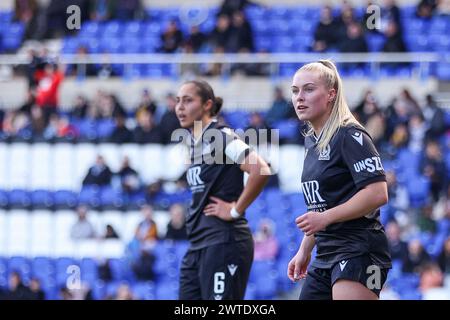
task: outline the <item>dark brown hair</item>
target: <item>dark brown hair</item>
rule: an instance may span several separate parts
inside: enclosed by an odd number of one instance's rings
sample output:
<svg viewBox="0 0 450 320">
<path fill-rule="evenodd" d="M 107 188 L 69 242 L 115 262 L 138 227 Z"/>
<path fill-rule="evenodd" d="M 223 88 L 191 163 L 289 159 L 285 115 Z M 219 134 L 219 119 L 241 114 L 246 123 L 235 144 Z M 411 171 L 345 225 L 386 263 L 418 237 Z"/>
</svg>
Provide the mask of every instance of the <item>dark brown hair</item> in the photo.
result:
<svg viewBox="0 0 450 320">
<path fill-rule="evenodd" d="M 212 88 L 206 81 L 200 80 L 191 80 L 184 83 L 185 84 L 193 84 L 197 89 L 197 94 L 201 97 L 202 103 L 206 103 L 208 100 L 212 100 L 213 104 L 210 114 L 212 116 L 216 116 L 220 111 L 223 104 L 223 99 L 220 97 L 216 97 Z"/>
</svg>

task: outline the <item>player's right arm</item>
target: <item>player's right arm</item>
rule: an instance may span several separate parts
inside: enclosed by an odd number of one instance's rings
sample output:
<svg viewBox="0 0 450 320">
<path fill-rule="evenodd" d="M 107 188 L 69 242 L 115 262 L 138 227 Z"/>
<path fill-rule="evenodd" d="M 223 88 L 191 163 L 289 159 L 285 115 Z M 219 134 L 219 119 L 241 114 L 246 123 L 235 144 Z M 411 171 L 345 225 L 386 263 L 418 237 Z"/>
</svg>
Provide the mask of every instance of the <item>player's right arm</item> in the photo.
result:
<svg viewBox="0 0 450 320">
<path fill-rule="evenodd" d="M 305 278 L 307 273 L 307 268 L 311 259 L 311 253 L 315 245 L 315 240 L 314 235 L 307 236 L 305 235 L 303 239 L 299 249 L 295 256 L 292 258 L 288 265 L 287 274 L 288 278 L 292 281 L 297 281 L 297 280 Z"/>
</svg>

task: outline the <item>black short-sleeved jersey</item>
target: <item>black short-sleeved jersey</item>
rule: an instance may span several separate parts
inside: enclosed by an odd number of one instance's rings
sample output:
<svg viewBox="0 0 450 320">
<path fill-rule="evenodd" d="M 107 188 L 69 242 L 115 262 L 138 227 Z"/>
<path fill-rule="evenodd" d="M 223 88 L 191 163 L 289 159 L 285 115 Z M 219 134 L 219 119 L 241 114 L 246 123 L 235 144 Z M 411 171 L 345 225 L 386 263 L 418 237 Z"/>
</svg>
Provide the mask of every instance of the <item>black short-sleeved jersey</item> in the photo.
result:
<svg viewBox="0 0 450 320">
<path fill-rule="evenodd" d="M 342 127 L 337 131 L 324 151 L 319 154 L 316 150 L 317 138 L 313 135 L 305 138 L 305 156 L 302 177 L 302 191 L 309 211 L 315 211 L 322 212 L 345 202 L 363 188 L 372 183 L 386 180 L 380 157 L 370 137 L 364 129 L 358 126 L 352 125 L 346 127 Z M 330 225 L 324 230 L 316 233 L 315 238 L 317 248 L 315 260 L 312 265 L 319 268 L 329 268 L 339 261 L 361 255 L 368 254 L 374 263 L 383 268 L 391 268 L 391 262 L 387 241 L 379 216 L 381 211 L 378 208 L 364 217 Z"/>
<path fill-rule="evenodd" d="M 230 222 L 225 221 L 213 216 L 206 216 L 203 212 L 205 206 L 212 202 L 209 197 L 213 196 L 228 202 L 232 202 L 238 199 L 243 190 L 243 172 L 239 166 L 251 149 L 234 133 L 228 128 L 219 126 L 217 121 L 213 121 L 203 131 L 202 138 L 196 141 L 190 135 L 190 157 L 191 163 L 187 173 L 187 181 L 192 194 L 192 198 L 186 222 L 188 237 L 191 243 L 191 250 L 200 249 L 209 246 L 232 241 L 241 241 L 252 237 L 247 221 L 243 216 Z"/>
</svg>

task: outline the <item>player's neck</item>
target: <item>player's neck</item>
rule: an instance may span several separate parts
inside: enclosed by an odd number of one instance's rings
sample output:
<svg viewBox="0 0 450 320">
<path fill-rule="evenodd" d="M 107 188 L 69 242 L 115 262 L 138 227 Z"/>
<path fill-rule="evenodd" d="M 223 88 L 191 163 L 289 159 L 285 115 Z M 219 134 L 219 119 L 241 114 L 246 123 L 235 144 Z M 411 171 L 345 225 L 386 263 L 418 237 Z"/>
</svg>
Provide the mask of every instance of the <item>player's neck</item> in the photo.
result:
<svg viewBox="0 0 450 320">
<path fill-rule="evenodd" d="M 202 135 L 204 131 L 210 124 L 213 120 L 211 117 L 205 117 L 201 119 L 201 126 L 198 126 L 194 125 L 194 127 L 192 131 L 194 139 L 197 141 Z"/>
<path fill-rule="evenodd" d="M 310 120 L 311 125 L 314 131 L 316 137 L 319 137 L 330 115 L 328 114 L 326 114 L 321 117 L 312 121 Z"/>
</svg>

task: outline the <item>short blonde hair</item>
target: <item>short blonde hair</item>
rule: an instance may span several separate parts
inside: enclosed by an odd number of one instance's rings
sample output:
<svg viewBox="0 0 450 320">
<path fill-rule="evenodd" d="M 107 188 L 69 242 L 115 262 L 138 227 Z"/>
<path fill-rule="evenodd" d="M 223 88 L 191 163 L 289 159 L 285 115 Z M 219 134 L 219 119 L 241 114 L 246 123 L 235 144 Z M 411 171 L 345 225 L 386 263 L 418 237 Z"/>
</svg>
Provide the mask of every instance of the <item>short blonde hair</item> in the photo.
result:
<svg viewBox="0 0 450 320">
<path fill-rule="evenodd" d="M 324 151 L 334 135 L 339 129 L 342 126 L 346 126 L 350 124 L 354 124 L 360 127 L 363 127 L 356 119 L 351 112 L 345 99 L 342 81 L 335 65 L 331 60 L 319 60 L 319 61 L 306 64 L 297 70 L 296 74 L 301 71 L 313 71 L 319 73 L 319 78 L 323 80 L 327 89 L 335 88 L 336 94 L 335 99 L 334 99 L 331 113 L 322 130 L 317 146 L 317 151 L 320 152 Z M 306 121 L 308 128 L 305 134 L 307 136 L 313 135 L 314 131 L 310 122 Z"/>
</svg>

